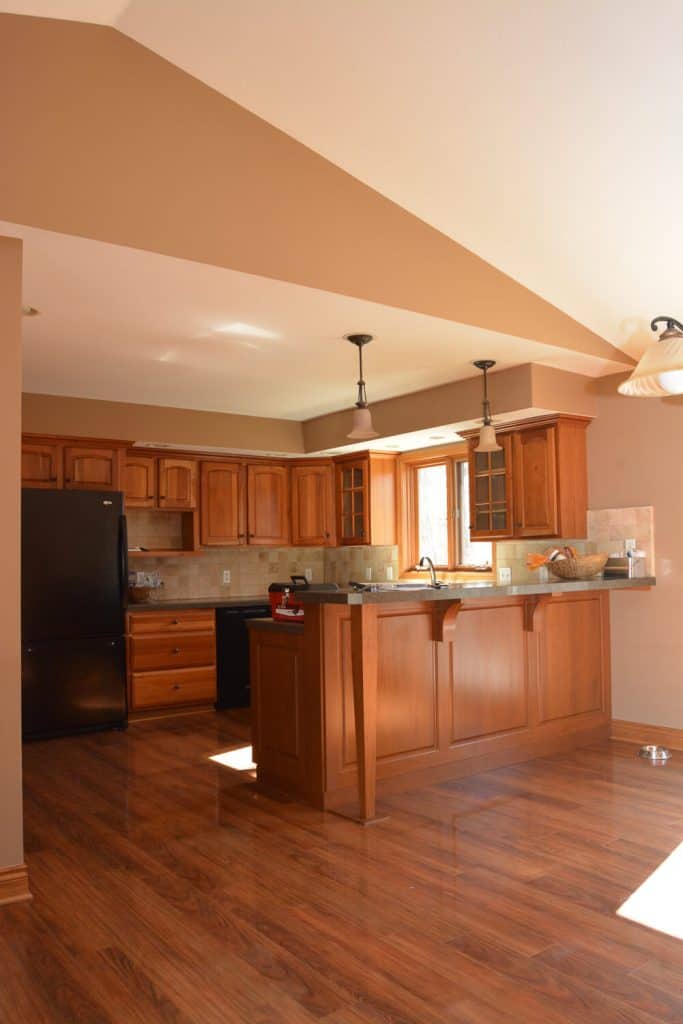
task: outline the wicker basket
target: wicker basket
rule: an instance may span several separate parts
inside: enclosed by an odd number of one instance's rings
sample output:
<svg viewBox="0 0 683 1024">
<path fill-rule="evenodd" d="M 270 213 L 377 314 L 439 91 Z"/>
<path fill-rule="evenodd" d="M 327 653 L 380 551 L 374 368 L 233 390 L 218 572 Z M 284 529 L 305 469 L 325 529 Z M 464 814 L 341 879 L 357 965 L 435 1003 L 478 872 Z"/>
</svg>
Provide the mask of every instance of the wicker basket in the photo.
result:
<svg viewBox="0 0 683 1024">
<path fill-rule="evenodd" d="M 557 577 L 564 579 L 588 579 L 597 575 L 603 570 L 608 558 L 608 554 L 584 554 L 571 558 L 559 559 L 548 563 L 549 570 Z"/>
</svg>

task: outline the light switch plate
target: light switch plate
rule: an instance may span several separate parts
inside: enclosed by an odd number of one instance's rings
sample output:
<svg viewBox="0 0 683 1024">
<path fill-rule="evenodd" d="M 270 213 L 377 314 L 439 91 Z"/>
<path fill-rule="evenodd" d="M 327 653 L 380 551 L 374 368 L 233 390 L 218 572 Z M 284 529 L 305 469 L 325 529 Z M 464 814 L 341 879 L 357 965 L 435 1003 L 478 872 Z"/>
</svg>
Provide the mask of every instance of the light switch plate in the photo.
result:
<svg viewBox="0 0 683 1024">
<path fill-rule="evenodd" d="M 228 569 L 223 570 L 222 577 L 222 585 L 226 586 L 230 585 L 231 581 L 231 571 Z"/>
<path fill-rule="evenodd" d="M 312 580 L 312 570 L 310 567 L 306 567 L 304 571 L 304 575 L 306 580 L 310 583 Z"/>
<path fill-rule="evenodd" d="M 372 571 L 371 567 L 367 567 L 365 571 L 365 577 L 368 581 L 372 580 Z"/>
<path fill-rule="evenodd" d="M 511 584 L 511 567 L 498 567 L 497 572 L 497 580 L 498 584 L 502 586 Z"/>
<path fill-rule="evenodd" d="M 631 551 L 636 550 L 637 544 L 636 538 L 628 538 L 624 540 L 624 550 L 627 555 Z"/>
</svg>

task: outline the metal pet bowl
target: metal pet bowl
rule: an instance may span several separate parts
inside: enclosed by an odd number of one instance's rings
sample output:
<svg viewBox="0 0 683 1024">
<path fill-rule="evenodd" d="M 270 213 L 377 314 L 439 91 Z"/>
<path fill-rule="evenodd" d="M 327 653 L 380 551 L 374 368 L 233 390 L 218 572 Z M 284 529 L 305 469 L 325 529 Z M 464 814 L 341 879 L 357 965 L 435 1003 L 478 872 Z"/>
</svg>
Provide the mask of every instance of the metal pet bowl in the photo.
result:
<svg viewBox="0 0 683 1024">
<path fill-rule="evenodd" d="M 672 757 L 672 753 L 668 748 L 654 744 L 649 744 L 641 747 L 639 751 L 639 757 L 655 762 L 664 762 L 668 760 Z"/>
</svg>

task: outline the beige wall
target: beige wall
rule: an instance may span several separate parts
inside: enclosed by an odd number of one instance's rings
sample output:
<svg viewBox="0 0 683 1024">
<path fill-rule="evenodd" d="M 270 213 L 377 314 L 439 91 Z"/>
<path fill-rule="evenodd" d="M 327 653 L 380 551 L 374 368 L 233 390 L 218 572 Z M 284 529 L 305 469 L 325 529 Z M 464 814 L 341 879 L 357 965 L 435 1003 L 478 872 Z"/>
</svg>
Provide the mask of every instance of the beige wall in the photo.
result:
<svg viewBox="0 0 683 1024">
<path fill-rule="evenodd" d="M 461 246 L 290 137 L 111 27 L 0 14 L 0 88 L 13 102 L 0 104 L 0 136 L 4 146 L 0 167 L 0 219 L 231 268 L 409 309 L 627 363 L 627 357 L 582 325 Z"/>
<path fill-rule="evenodd" d="M 508 418 L 510 414 L 520 414 L 515 418 L 546 412 L 562 412 L 576 415 L 595 416 L 596 404 L 593 380 L 574 373 L 528 364 L 493 373 L 489 378 L 488 390 L 495 419 Z M 482 380 L 480 375 L 371 404 L 373 424 L 382 437 L 454 423 L 474 425 L 481 418 Z M 348 444 L 346 437 L 351 425 L 351 410 L 345 410 L 307 420 L 302 426 L 306 452 L 320 451 Z"/>
<path fill-rule="evenodd" d="M 612 637 L 613 711 L 614 718 L 674 728 L 683 728 L 683 631 L 680 626 L 683 607 L 683 405 L 679 399 L 641 399 L 620 397 L 616 392 L 617 378 L 604 378 L 598 388 L 598 414 L 589 432 L 589 484 L 590 508 L 654 505 L 657 586 L 649 592 L 615 593 L 611 595 Z"/>
<path fill-rule="evenodd" d="M 119 439 L 133 441 L 145 441 L 182 446 L 187 445 L 274 452 L 301 452 L 303 448 L 302 424 L 292 421 L 145 405 L 27 393 L 22 396 L 22 425 L 25 432 Z"/>
<path fill-rule="evenodd" d="M 4 483 L 0 506 L 0 532 L 3 548 L 0 596 L 0 868 L 21 864 L 23 859 L 21 769 L 20 582 L 20 468 L 21 320 L 21 241 L 0 236 L 0 479 Z"/>
</svg>

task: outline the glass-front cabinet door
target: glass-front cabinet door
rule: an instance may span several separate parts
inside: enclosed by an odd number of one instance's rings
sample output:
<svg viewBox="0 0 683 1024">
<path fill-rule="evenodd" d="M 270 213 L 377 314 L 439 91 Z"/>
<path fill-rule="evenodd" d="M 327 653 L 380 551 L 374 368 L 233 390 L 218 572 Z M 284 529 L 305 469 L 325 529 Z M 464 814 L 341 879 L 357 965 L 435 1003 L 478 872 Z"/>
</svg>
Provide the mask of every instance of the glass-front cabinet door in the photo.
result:
<svg viewBox="0 0 683 1024">
<path fill-rule="evenodd" d="M 349 545 L 368 543 L 368 476 L 369 466 L 366 458 L 337 464 L 337 484 L 339 539 L 340 543 Z"/>
<path fill-rule="evenodd" d="M 470 439 L 469 461 L 470 483 L 470 510 L 471 536 L 472 540 L 513 537 L 512 492 L 511 470 L 512 465 L 511 436 L 499 434 L 497 439 L 501 447 L 500 451 L 481 453 L 474 450 L 478 442 L 477 438 Z"/>
</svg>

